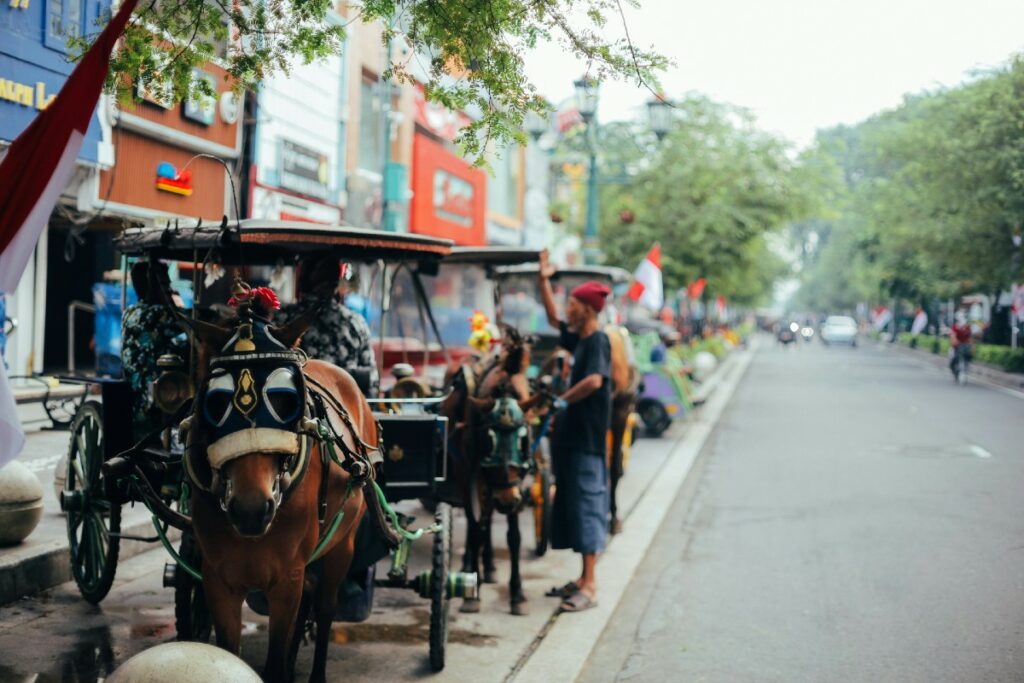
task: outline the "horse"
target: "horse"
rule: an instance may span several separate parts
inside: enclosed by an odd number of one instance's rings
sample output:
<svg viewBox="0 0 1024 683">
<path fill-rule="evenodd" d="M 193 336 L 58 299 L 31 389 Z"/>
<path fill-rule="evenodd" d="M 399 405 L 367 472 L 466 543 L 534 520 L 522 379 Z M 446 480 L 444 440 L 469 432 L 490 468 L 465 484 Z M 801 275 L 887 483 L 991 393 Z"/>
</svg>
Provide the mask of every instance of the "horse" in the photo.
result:
<svg viewBox="0 0 1024 683">
<path fill-rule="evenodd" d="M 265 681 L 291 681 L 297 652 L 311 610 L 316 633 L 311 681 L 325 681 L 327 648 L 340 585 L 352 564 L 356 532 L 372 495 L 364 496 L 363 485 L 374 475 L 370 455 L 379 451 L 378 426 L 354 379 L 346 371 L 324 362 L 307 359 L 294 349 L 310 322 L 305 316 L 276 328 L 240 309 L 238 325 L 233 329 L 189 320 L 198 343 L 197 390 L 192 416 L 187 418 L 188 450 L 185 469 L 193 485 L 190 502 L 194 532 L 201 552 L 201 575 L 219 646 L 237 655 L 240 647 L 242 603 L 250 591 L 263 591 L 269 606 L 269 641 L 263 675 Z"/>
<path fill-rule="evenodd" d="M 526 373 L 528 368 L 531 342 L 513 327 L 503 326 L 502 350 L 475 363 L 459 366 L 448 380 L 452 390 L 439 411 L 458 426 L 453 436 L 453 444 L 460 457 L 456 458 L 453 474 L 458 483 L 467 518 L 467 538 L 462 571 L 479 574 L 481 558 L 483 563 L 483 583 L 495 583 L 495 571 L 491 533 L 492 516 L 495 510 L 506 516 L 508 527 L 506 539 L 510 553 L 511 569 L 509 588 L 511 614 L 526 615 L 526 598 L 523 592 L 519 566 L 521 539 L 518 516 L 526 497 L 523 491 L 525 474 L 528 468 L 528 430 L 524 414 L 540 402 L 540 395 L 530 396 Z M 475 614 L 480 608 L 479 598 L 465 600 L 459 611 Z M 474 503 L 479 506 L 479 517 L 474 509 Z"/>
<path fill-rule="evenodd" d="M 610 340 L 611 356 L 612 404 L 609 434 L 609 467 L 610 533 L 615 534 L 621 532 L 622 524 L 618 517 L 617 494 L 617 487 L 624 473 L 624 440 L 631 416 L 635 409 L 641 378 L 634 355 L 628 331 L 619 325 L 607 325 L 604 330 Z"/>
</svg>

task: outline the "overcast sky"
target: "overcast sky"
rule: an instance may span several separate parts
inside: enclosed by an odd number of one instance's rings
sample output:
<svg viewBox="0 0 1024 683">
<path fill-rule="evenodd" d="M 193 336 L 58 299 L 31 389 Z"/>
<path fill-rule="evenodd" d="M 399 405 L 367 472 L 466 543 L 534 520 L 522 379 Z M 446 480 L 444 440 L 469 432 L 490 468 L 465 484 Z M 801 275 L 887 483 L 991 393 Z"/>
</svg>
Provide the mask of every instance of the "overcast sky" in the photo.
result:
<svg viewBox="0 0 1024 683">
<path fill-rule="evenodd" d="M 762 128 L 776 132 L 802 146 L 812 141 L 816 129 L 861 120 L 878 111 L 898 105 L 904 94 L 964 81 L 974 69 L 997 66 L 1014 53 L 1024 50 L 1024 0 L 642 0 L 641 11 L 625 6 L 630 33 L 635 43 L 656 48 L 676 61 L 661 82 L 670 98 L 692 90 L 753 110 Z M 527 73 L 544 95 L 556 104 L 572 94 L 572 82 L 586 67 L 555 45 L 544 45 L 527 57 Z M 637 116 L 650 94 L 624 82 L 602 84 L 599 116 L 605 121 Z M 609 21 L 608 34 L 621 36 L 621 21 Z"/>
</svg>

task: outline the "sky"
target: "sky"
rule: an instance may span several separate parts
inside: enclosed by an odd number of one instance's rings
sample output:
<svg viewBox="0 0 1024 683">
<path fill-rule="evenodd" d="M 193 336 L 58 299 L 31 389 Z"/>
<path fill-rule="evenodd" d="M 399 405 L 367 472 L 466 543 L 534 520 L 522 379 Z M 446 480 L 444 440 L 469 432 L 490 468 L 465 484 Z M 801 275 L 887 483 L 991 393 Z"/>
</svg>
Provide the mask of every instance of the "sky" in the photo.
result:
<svg viewBox="0 0 1024 683">
<path fill-rule="evenodd" d="M 783 136 L 801 147 L 811 144 L 816 130 L 842 123 L 855 123 L 879 111 L 897 106 L 905 94 L 963 83 L 976 70 L 999 66 L 1015 52 L 1024 51 L 1024 0 L 641 0 L 641 9 L 633 9 L 623 2 L 631 37 L 636 44 L 655 48 L 676 62 L 662 77 L 663 91 L 671 98 L 693 91 L 752 110 L 761 128 Z M 587 67 L 557 44 L 544 44 L 525 57 L 527 74 L 543 95 L 556 104 L 572 95 L 572 83 Z M 599 119 L 607 121 L 641 116 L 651 93 L 629 82 L 602 83 Z M 621 36 L 622 21 L 612 19 L 605 30 L 613 37 Z"/>
</svg>

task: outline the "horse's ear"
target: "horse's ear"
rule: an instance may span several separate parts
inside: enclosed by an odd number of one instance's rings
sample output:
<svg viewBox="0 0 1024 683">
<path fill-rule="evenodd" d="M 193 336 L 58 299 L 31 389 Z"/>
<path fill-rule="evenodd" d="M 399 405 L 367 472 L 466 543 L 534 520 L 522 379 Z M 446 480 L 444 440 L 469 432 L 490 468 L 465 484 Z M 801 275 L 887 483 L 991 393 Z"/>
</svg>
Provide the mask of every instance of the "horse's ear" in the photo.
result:
<svg viewBox="0 0 1024 683">
<path fill-rule="evenodd" d="M 231 331 L 213 324 L 190 318 L 180 313 L 176 313 L 176 319 L 179 325 L 187 331 L 192 333 L 199 343 L 208 347 L 219 350 L 229 341 L 232 333 Z"/>
<path fill-rule="evenodd" d="M 307 312 L 290 320 L 280 327 L 270 327 L 267 332 L 275 339 L 288 348 L 292 348 L 297 346 L 304 333 L 312 326 L 313 320 L 312 316 Z"/>
</svg>

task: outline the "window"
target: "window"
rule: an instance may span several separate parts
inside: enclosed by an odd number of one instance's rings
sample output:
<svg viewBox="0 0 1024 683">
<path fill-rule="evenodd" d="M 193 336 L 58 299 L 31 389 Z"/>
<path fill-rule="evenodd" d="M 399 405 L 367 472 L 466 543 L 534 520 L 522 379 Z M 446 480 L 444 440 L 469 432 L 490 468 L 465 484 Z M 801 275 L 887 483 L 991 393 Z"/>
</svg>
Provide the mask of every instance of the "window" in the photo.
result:
<svg viewBox="0 0 1024 683">
<path fill-rule="evenodd" d="M 520 148 L 516 145 L 512 145 L 492 155 L 490 161 L 493 171 L 493 175 L 489 180 L 487 195 L 488 208 L 490 212 L 509 218 L 516 219 L 520 218 L 519 195 L 519 184 L 521 172 L 520 165 Z"/>
<path fill-rule="evenodd" d="M 380 98 L 380 87 L 376 81 L 364 75 L 361 82 L 360 95 L 360 112 L 359 131 L 358 168 L 379 174 L 383 174 L 383 125 L 382 110 Z"/>
<path fill-rule="evenodd" d="M 67 43 L 70 38 L 80 36 L 82 32 L 83 6 L 84 0 L 47 0 L 46 9 L 46 28 L 45 43 L 47 47 L 64 52 L 67 50 Z"/>
</svg>

